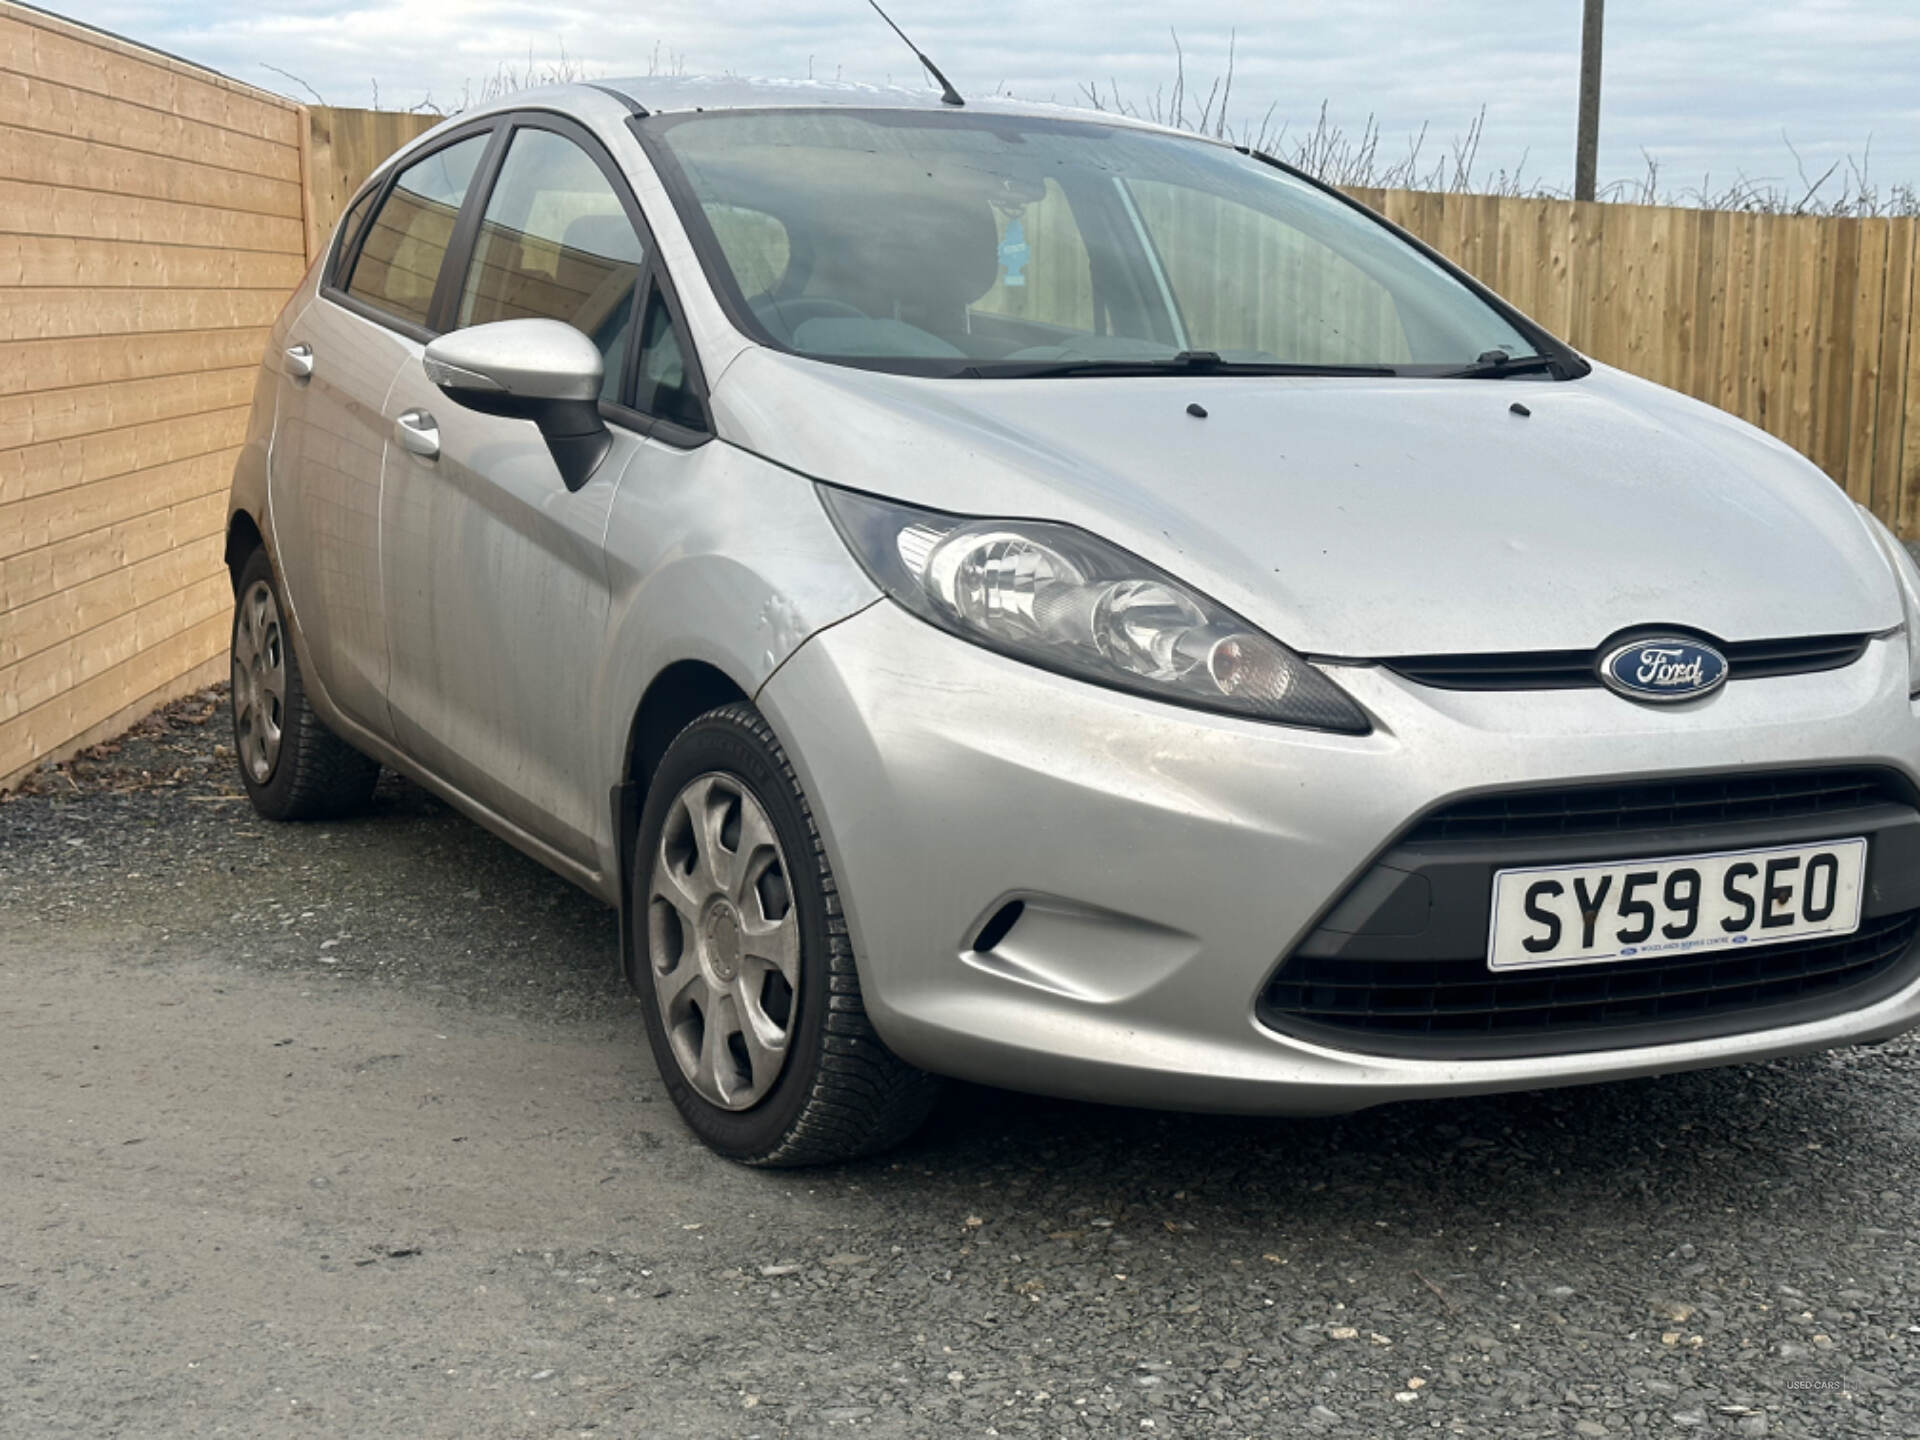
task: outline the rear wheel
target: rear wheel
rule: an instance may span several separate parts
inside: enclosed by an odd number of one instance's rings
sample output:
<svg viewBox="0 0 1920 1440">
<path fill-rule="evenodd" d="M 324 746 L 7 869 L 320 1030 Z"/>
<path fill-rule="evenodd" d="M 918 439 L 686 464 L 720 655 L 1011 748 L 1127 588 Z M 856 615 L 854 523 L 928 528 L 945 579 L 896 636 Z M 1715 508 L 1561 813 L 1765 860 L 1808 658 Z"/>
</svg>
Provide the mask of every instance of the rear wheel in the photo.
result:
<svg viewBox="0 0 1920 1440">
<path fill-rule="evenodd" d="M 645 913 L 635 932 L 644 950 L 640 990 L 652 1050 L 670 1094 L 688 1125 L 719 1153 L 749 1165 L 792 1166 L 832 1162 L 884 1149 L 917 1129 L 936 1097 L 938 1081 L 897 1059 L 877 1037 L 866 1015 L 838 890 L 806 796 L 775 735 L 753 706 L 733 703 L 692 722 L 669 747 L 652 780 L 635 850 L 634 901 Z"/>
<path fill-rule="evenodd" d="M 370 801 L 380 767 L 330 732 L 308 702 L 269 557 L 264 548 L 256 548 L 241 569 L 231 647 L 232 674 L 231 701 L 236 750 L 243 784 L 256 811 L 267 819 L 286 820 L 331 818 L 353 813 Z"/>
</svg>

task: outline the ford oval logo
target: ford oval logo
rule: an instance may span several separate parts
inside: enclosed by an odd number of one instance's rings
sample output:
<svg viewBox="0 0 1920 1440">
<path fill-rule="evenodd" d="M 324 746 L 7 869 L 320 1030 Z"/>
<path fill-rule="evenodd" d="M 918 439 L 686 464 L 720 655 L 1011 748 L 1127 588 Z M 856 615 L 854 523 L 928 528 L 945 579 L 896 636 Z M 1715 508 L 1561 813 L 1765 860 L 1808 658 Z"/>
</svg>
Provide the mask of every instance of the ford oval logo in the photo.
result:
<svg viewBox="0 0 1920 1440">
<path fill-rule="evenodd" d="M 1637 639 L 1608 651 L 1599 662 L 1598 671 L 1604 685 L 1629 699 L 1664 704 L 1699 698 L 1719 689 L 1729 676 L 1726 656 L 1709 644 L 1685 637 L 1656 636 Z"/>
</svg>

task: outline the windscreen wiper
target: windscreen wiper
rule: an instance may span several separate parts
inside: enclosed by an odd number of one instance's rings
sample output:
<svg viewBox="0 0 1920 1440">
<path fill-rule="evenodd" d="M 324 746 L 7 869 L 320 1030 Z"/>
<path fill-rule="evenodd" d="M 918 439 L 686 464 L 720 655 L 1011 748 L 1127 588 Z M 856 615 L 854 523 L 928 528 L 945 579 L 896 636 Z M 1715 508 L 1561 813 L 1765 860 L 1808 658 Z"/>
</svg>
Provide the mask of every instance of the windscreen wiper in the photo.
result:
<svg viewBox="0 0 1920 1440">
<path fill-rule="evenodd" d="M 1062 360 L 1026 362 L 977 362 L 960 373 L 973 378 L 1035 378 L 1085 376 L 1143 376 L 1177 374 L 1222 374 L 1260 376 L 1335 376 L 1394 377 L 1399 371 L 1389 366 L 1352 366 L 1260 361 L 1227 361 L 1213 351 L 1184 351 L 1169 357 Z"/>
<path fill-rule="evenodd" d="M 1503 350 L 1496 349 L 1483 353 L 1473 365 L 1444 373 L 1440 378 L 1475 379 L 1498 379 L 1519 374 L 1537 373 L 1544 370 L 1557 378 L 1563 378 L 1562 363 L 1559 357 L 1542 354 L 1515 357 Z"/>
</svg>

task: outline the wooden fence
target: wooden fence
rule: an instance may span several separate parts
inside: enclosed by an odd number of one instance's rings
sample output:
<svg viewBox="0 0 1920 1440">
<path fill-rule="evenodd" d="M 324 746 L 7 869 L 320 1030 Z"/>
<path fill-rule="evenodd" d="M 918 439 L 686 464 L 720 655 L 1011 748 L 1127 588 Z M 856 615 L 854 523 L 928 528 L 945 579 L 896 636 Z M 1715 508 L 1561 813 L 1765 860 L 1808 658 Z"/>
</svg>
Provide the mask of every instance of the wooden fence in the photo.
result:
<svg viewBox="0 0 1920 1440">
<path fill-rule="evenodd" d="M 149 707 L 222 673 L 230 599 L 220 555 L 225 493 L 267 327 L 356 188 L 391 151 L 437 122 L 438 116 L 301 107 L 28 7 L 0 0 L 0 787 L 40 761 L 112 733 Z M 1366 191 L 1358 196 L 1457 261 L 1588 354 L 1695 395 L 1759 425 L 1806 454 L 1906 537 L 1920 537 L 1920 220 L 1792 218 L 1525 199 Z M 1048 240 L 1036 223 L 1032 274 L 1046 273 Z M 1338 274 L 1311 288 L 1323 310 L 1341 288 Z M 989 304 L 1019 304 L 999 286 Z"/>
<path fill-rule="evenodd" d="M 1591 357 L 1688 393 L 1753 423 L 1798 449 L 1909 540 L 1920 536 L 1920 220 L 1772 216 L 1656 207 L 1372 191 L 1357 196 L 1443 252 Z"/>
<path fill-rule="evenodd" d="M 443 116 L 414 113 L 327 107 L 309 108 L 309 211 L 313 231 L 310 253 L 318 254 L 354 193 L 382 162 L 397 149 L 440 122 Z"/>
<path fill-rule="evenodd" d="M 305 268 L 307 217 L 302 181 L 304 119 L 298 106 L 66 21 L 0 0 L 0 784 L 47 755 L 111 734 L 154 705 L 223 674 L 231 598 L 221 561 L 226 495 L 267 328 Z"/>
</svg>

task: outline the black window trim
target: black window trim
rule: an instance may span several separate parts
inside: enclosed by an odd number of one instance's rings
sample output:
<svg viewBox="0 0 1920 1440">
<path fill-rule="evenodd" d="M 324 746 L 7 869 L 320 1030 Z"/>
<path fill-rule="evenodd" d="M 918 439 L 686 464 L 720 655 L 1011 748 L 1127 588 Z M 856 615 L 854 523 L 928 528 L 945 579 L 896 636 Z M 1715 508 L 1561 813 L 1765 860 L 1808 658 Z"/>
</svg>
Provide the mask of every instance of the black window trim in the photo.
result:
<svg viewBox="0 0 1920 1440">
<path fill-rule="evenodd" d="M 358 242 L 367 220 L 377 210 L 377 203 L 387 177 L 365 183 L 346 204 L 329 250 L 327 260 L 322 272 L 322 290 L 332 287 L 344 289 L 338 279 L 357 256 Z M 369 203 L 350 234 L 347 223 L 355 218 L 355 209 L 364 201 Z"/>
<path fill-rule="evenodd" d="M 637 288 L 638 306 L 630 340 L 630 396 L 636 393 L 640 377 L 640 350 L 643 343 L 646 313 L 656 292 L 666 307 L 670 328 L 678 339 L 690 389 L 707 421 L 705 427 L 696 430 L 671 419 L 635 409 L 632 413 L 646 420 L 648 435 L 681 449 L 697 448 L 713 438 L 711 405 L 703 371 L 693 346 L 678 297 L 662 263 L 652 264 L 646 284 Z"/>
<path fill-rule="evenodd" d="M 489 185 L 501 142 L 500 116 L 481 119 L 453 130 L 433 146 L 398 156 L 372 184 L 378 192 L 358 233 L 348 242 L 343 233 L 336 237 L 337 254 L 332 269 L 326 274 L 320 292 L 324 298 L 371 322 L 425 344 L 440 333 L 430 328 L 445 277 L 447 257 L 451 256 L 475 192 L 485 180 Z M 347 287 L 374 219 L 383 208 L 399 175 L 422 161 L 484 133 L 493 136 L 482 155 L 456 221 L 428 309 L 429 326 L 419 325 L 348 292 Z M 351 214 L 352 201 L 344 213 Z"/>
</svg>

